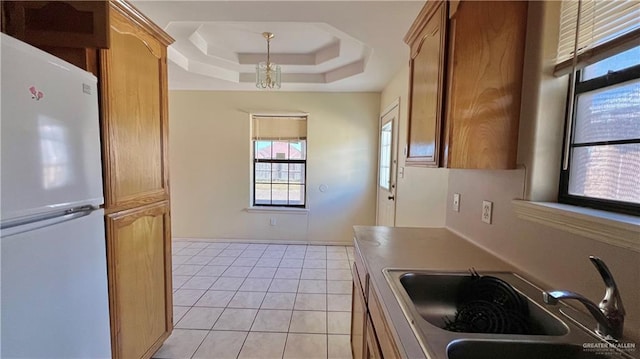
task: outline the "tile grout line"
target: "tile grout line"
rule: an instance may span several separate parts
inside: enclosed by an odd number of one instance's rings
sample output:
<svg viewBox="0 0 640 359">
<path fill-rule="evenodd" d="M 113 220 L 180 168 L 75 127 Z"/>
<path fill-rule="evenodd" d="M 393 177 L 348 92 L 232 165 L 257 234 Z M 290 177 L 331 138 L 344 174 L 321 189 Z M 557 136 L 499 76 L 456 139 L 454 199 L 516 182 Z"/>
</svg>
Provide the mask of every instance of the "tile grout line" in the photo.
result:
<svg viewBox="0 0 640 359">
<path fill-rule="evenodd" d="M 272 278 L 263 278 L 271 280 L 270 281 L 269 285 L 256 310 L 256 315 L 253 319 L 248 331 L 240 330 L 236 330 L 240 332 L 248 333 L 247 334 L 240 348 L 238 355 L 246 343 L 249 334 L 252 332 L 277 333 L 278 332 L 266 331 L 252 331 L 251 329 L 255 323 L 258 315 L 266 298 L 269 293 L 277 294 L 278 293 L 288 293 L 286 292 L 268 292 L 276 278 L 278 271 L 282 269 L 288 269 L 292 270 L 296 267 L 281 267 L 282 263 L 285 259 L 289 246 L 284 246 L 285 250 L 279 258 L 273 258 L 271 254 L 268 258 L 263 258 L 268 251 L 269 247 L 267 245 L 262 254 L 252 266 L 241 266 L 244 267 L 250 267 L 249 273 L 242 277 L 236 278 L 242 280 L 241 284 L 236 289 L 232 290 L 233 294 L 231 298 L 222 309 L 222 313 L 229 308 L 231 302 L 241 291 L 242 285 L 249 279 L 249 275 L 257 266 L 258 262 L 262 259 L 278 259 L 277 263 L 277 267 L 274 267 L 274 272 Z M 329 312 L 329 302 L 328 298 L 329 294 L 328 283 L 328 269 L 329 253 L 326 246 L 323 246 L 324 251 L 318 251 L 324 253 L 324 271 L 325 271 L 323 280 L 325 288 L 324 292 L 326 305 L 324 309 L 326 319 L 324 336 L 325 338 L 325 346 L 327 353 L 327 357 L 329 354 L 329 345 L 328 341 L 329 333 L 329 320 L 328 316 Z M 292 334 L 291 330 L 292 318 L 301 285 L 302 278 L 302 274 L 305 268 L 304 264 L 307 259 L 307 254 L 310 254 L 309 249 L 310 245 L 306 244 L 302 261 L 302 265 L 299 269 L 299 271 L 295 278 L 287 277 L 287 275 L 281 279 L 294 279 L 298 281 L 294 297 L 293 307 L 289 319 L 289 325 L 283 349 L 283 357 L 289 337 L 289 334 Z M 244 252 L 251 249 L 251 243 L 249 243 L 233 260 L 208 288 L 204 289 L 203 294 L 197 298 L 193 304 L 189 306 L 186 312 L 176 323 L 182 321 L 187 313 L 196 306 L 195 305 L 213 286 L 221 278 L 235 278 L 233 277 L 223 277 L 224 273 L 234 266 L 237 261 L 244 258 L 254 258 L 252 257 L 240 257 Z M 193 274 L 190 274 L 188 279 L 184 281 L 180 287 L 176 288 L 176 292 L 179 289 L 185 289 L 187 288 L 182 288 L 184 284 L 197 277 L 197 275 L 205 266 L 209 265 L 216 258 L 221 258 L 220 255 L 225 249 L 230 249 L 231 243 L 226 243 L 225 247 L 221 248 L 219 253 L 206 263 L 192 265 L 200 265 L 203 267 Z M 207 333 L 202 341 L 195 349 L 191 357 L 193 357 L 211 333 L 222 315 L 220 315 L 212 325 L 211 328 L 207 329 Z M 202 254 L 203 250 L 208 248 L 208 246 L 203 248 L 197 248 L 200 252 L 191 255 L 187 261 L 191 260 L 195 257 Z M 347 262 L 350 260 L 346 246 L 339 246 L 347 252 Z M 185 330 L 197 330 L 194 328 L 181 328 Z M 174 269 L 175 270 L 187 263 L 183 263 Z M 180 249 L 181 250 L 188 249 L 188 245 Z M 212 243 L 220 243 L 218 242 L 207 242 L 209 246 Z M 305 334 L 315 334 L 310 332 L 309 332 Z M 227 331 L 237 331 L 235 330 L 224 330 Z M 340 258 L 335 258 L 335 260 L 340 260 Z M 209 308 L 218 308 L 216 307 L 206 307 Z M 287 258 L 291 260 L 295 258 Z M 176 253 L 175 255 L 181 255 Z M 350 262 L 349 265 L 351 267 Z"/>
<path fill-rule="evenodd" d="M 294 300 L 289 323 L 289 327 L 288 327 L 285 339 L 285 343 L 283 348 L 282 359 L 284 359 L 284 357 L 286 350 L 286 346 L 289 339 L 289 336 L 291 328 L 293 316 L 293 312 L 295 311 L 295 305 L 297 300 L 299 287 L 300 285 L 301 277 L 304 266 L 304 261 L 306 257 L 306 254 L 308 250 L 308 245 L 306 245 L 305 248 L 305 253 L 302 260 L 302 265 L 300 269 L 300 273 L 298 281 L 298 288 L 297 288 L 295 293 Z"/>
</svg>

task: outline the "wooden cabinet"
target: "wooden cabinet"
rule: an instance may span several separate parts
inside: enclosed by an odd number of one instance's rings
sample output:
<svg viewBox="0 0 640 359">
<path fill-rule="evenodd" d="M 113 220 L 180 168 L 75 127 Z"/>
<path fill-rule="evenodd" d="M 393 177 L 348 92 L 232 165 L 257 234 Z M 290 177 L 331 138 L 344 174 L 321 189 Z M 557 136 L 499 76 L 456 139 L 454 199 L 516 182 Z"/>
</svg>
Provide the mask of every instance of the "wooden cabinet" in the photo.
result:
<svg viewBox="0 0 640 359">
<path fill-rule="evenodd" d="M 58 1 L 2 2 L 2 31 L 51 53 L 95 74 L 98 78 L 102 144 L 107 254 L 113 358 L 135 358 L 150 358 L 172 331 L 171 245 L 168 164 L 167 57 L 166 48 L 174 40 L 125 0 L 107 1 Z"/>
<path fill-rule="evenodd" d="M 354 359 L 373 358 L 399 358 L 400 354 L 390 332 L 389 327 L 384 317 L 380 303 L 375 292 L 369 283 L 368 273 L 360 255 L 356 250 L 353 271 L 353 288 L 351 330 L 351 342 L 352 354 Z M 363 283 L 360 279 L 364 279 Z"/>
<path fill-rule="evenodd" d="M 62 44 L 71 48 L 94 48 L 107 47 L 109 43 L 108 23 L 109 5 L 107 1 L 3 1 L 3 13 L 7 15 L 3 19 L 3 31 L 26 42 L 38 47 L 58 47 Z"/>
<path fill-rule="evenodd" d="M 406 165 L 415 165 L 478 169 L 511 169 L 516 167 L 517 146 L 527 14 L 527 1 L 462 1 L 428 1 L 404 38 L 410 48 L 409 128 Z M 449 6 L 451 21 L 447 16 Z"/>
<path fill-rule="evenodd" d="M 380 348 L 371 319 L 367 317 L 366 320 L 366 345 L 364 358 L 369 359 L 380 359 L 384 358 L 383 354 Z"/>
<path fill-rule="evenodd" d="M 171 276 L 169 203 L 166 201 L 108 215 L 106 222 L 108 237 L 108 266 L 110 293 L 110 303 L 112 322 L 114 357 L 121 358 L 148 358 L 154 353 L 171 331 L 172 327 L 171 313 L 165 309 L 172 306 Z"/>
<path fill-rule="evenodd" d="M 111 2 L 109 27 L 110 47 L 98 51 L 99 74 L 101 93 L 101 119 L 103 142 L 105 209 L 107 216 L 107 240 L 112 316 L 112 339 L 114 358 L 149 358 L 172 332 L 171 242 L 168 181 L 168 155 L 167 74 L 166 49 L 172 39 L 126 2 Z"/>
<path fill-rule="evenodd" d="M 102 113 L 102 132 L 105 139 L 103 149 L 105 164 L 105 204 L 108 212 L 114 212 L 168 199 L 167 118 L 166 42 L 154 34 L 148 31 L 129 18 L 122 8 L 116 7 L 116 11 L 112 11 L 110 22 L 110 48 L 99 51 L 100 64 L 101 92 L 106 101 L 101 101 Z"/>
<path fill-rule="evenodd" d="M 404 40 L 411 47 L 409 105 L 409 123 L 406 165 L 438 166 L 440 155 L 442 118 L 443 110 L 443 91 L 445 68 L 447 9 L 446 2 L 438 1 L 429 1 L 425 5 L 411 27 Z"/>
<path fill-rule="evenodd" d="M 445 140 L 448 150 L 445 155 L 447 167 L 456 168 L 500 169 L 511 169 L 516 167 L 517 146 L 527 14 L 527 1 L 460 1 L 451 20 L 449 35 L 450 45 L 446 123 Z"/>
</svg>

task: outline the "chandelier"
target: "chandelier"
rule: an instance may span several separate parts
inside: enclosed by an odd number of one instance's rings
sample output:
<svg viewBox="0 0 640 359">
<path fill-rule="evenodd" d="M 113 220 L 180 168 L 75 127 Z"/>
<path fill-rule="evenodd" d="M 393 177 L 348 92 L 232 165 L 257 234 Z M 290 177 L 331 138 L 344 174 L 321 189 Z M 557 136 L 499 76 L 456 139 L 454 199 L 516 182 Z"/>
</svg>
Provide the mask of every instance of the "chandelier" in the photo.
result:
<svg viewBox="0 0 640 359">
<path fill-rule="evenodd" d="M 256 87 L 262 89 L 271 89 L 275 88 L 277 89 L 281 88 L 281 70 L 280 66 L 275 64 L 270 61 L 270 40 L 274 38 L 274 34 L 269 32 L 263 32 L 262 34 L 267 42 L 267 62 L 261 62 L 256 65 Z"/>
</svg>

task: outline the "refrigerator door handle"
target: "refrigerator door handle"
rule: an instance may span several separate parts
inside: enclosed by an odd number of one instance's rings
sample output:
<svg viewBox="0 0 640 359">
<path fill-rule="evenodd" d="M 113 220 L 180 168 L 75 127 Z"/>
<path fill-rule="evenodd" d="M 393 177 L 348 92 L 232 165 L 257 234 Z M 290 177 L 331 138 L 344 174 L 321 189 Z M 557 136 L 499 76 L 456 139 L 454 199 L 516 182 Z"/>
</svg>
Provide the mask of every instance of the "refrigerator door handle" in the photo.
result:
<svg viewBox="0 0 640 359">
<path fill-rule="evenodd" d="M 0 224 L 0 230 L 2 230 L 2 237 L 6 237 L 12 235 L 44 227 L 46 227 L 60 223 L 89 215 L 93 211 L 97 209 L 96 207 L 89 205 L 85 205 L 57 212 L 49 213 L 41 215 L 4 222 Z"/>
</svg>

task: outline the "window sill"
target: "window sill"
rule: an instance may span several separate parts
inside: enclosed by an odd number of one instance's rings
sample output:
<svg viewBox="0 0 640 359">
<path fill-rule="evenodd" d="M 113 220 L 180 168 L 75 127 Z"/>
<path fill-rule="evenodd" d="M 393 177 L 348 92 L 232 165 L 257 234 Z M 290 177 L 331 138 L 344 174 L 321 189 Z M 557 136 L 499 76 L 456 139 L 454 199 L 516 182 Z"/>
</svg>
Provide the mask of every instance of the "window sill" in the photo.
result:
<svg viewBox="0 0 640 359">
<path fill-rule="evenodd" d="M 306 208 L 298 208 L 276 207 L 265 207 L 254 206 L 246 208 L 245 207 L 245 211 L 252 213 L 272 213 L 293 214 L 306 214 L 310 211 Z"/>
<path fill-rule="evenodd" d="M 606 243 L 640 252 L 640 217 L 615 213 L 563 204 L 547 202 L 535 202 L 520 200 L 513 200 L 512 203 L 516 214 L 519 218 L 531 221 L 583 236 Z"/>
</svg>

